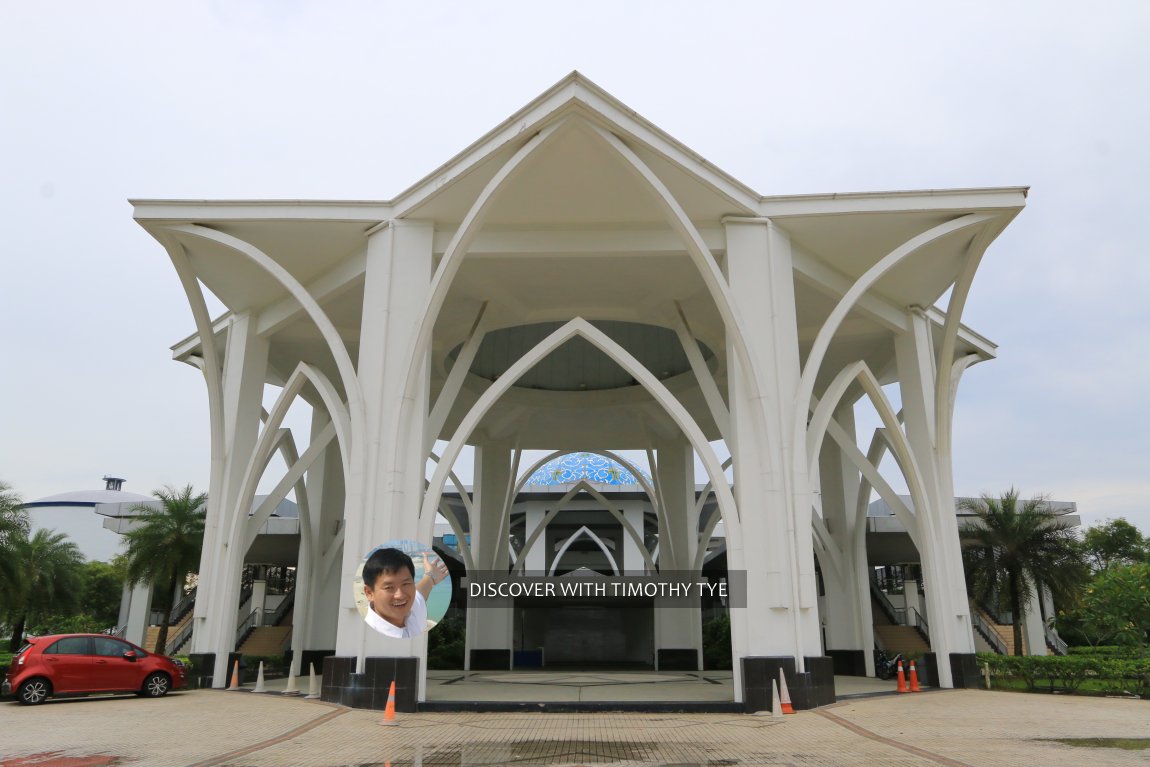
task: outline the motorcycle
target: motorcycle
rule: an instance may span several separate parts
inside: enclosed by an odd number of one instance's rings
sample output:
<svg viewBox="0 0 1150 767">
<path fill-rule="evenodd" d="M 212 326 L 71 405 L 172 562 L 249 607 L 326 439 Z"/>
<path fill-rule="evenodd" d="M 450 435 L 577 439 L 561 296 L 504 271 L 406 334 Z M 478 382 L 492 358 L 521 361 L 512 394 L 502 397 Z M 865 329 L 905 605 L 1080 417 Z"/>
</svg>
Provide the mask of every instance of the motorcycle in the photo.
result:
<svg viewBox="0 0 1150 767">
<path fill-rule="evenodd" d="M 884 651 L 879 650 L 876 655 L 875 668 L 876 677 L 880 679 L 887 680 L 894 678 L 896 676 L 899 662 L 904 659 L 901 653 L 896 654 L 893 658 L 888 658 Z"/>
</svg>

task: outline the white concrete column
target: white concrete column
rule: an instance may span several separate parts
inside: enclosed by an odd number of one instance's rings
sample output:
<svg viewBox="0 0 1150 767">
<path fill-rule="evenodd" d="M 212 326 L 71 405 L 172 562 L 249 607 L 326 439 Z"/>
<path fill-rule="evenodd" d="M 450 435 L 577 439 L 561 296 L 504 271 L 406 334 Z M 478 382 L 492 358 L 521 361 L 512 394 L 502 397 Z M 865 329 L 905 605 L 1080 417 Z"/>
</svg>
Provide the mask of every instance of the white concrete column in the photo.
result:
<svg viewBox="0 0 1150 767">
<path fill-rule="evenodd" d="M 478 520 L 472 520 L 471 529 L 473 553 L 477 569 L 507 573 L 510 562 L 508 540 L 509 521 L 505 514 L 507 493 L 510 486 L 513 443 L 508 440 L 486 439 L 475 446 L 474 493 L 474 507 Z M 469 669 L 471 651 L 492 649 L 512 651 L 513 647 L 513 607 L 468 607 L 467 616 L 466 664 Z"/>
<path fill-rule="evenodd" d="M 198 653 L 215 653 L 213 684 L 216 688 L 227 686 L 227 655 L 234 650 L 240 578 L 246 552 L 243 521 L 250 511 L 239 497 L 259 433 L 264 384 L 267 377 L 268 341 L 256 333 L 257 318 L 249 314 L 233 315 L 228 328 L 223 370 L 223 460 L 213 462 L 212 488 L 219 488 L 218 496 L 209 496 L 196 603 L 194 609 L 192 651 Z"/>
<path fill-rule="evenodd" d="M 301 518 L 301 541 L 297 567 L 292 643 L 294 673 L 306 674 L 308 670 L 300 665 L 303 650 L 331 650 L 335 648 L 340 598 L 340 583 L 343 543 L 340 534 L 343 525 L 344 503 L 344 478 L 338 443 L 332 442 L 306 473 L 306 489 L 309 513 L 306 520 Z M 325 410 L 313 410 L 311 430 L 312 438 L 326 427 L 329 417 Z M 342 584 L 343 588 L 350 589 L 350 584 Z"/>
<path fill-rule="evenodd" d="M 358 670 L 362 672 L 365 657 L 419 656 L 422 670 L 426 664 L 426 634 L 414 639 L 390 639 L 368 629 L 355 606 L 350 584 L 369 549 L 392 539 L 418 539 L 418 513 L 423 494 L 426 453 L 422 439 L 427 410 L 428 350 L 411 347 L 426 307 L 432 270 L 432 223 L 394 220 L 368 237 L 363 307 L 357 373 L 364 402 L 364 423 L 352 424 L 356 436 L 350 456 L 351 476 L 345 493 L 345 543 L 342 556 L 336 641 L 336 655 L 358 657 Z M 415 389 L 407 390 L 410 374 L 414 374 Z"/>
<path fill-rule="evenodd" d="M 906 437 L 922 479 L 922 497 L 913 499 L 921 531 L 920 546 L 926 603 L 930 617 L 930 637 L 932 650 L 937 654 L 939 682 L 942 687 L 953 687 L 950 654 L 969 654 L 975 651 L 965 585 L 950 469 L 950 446 L 936 443 L 938 416 L 935 411 L 936 364 L 931 322 L 922 309 L 912 308 L 908 313 L 909 329 L 897 335 L 895 344 Z"/>
<path fill-rule="evenodd" d="M 795 412 L 800 370 L 791 249 L 786 235 L 765 220 L 725 219 L 728 281 L 736 309 L 743 323 L 753 369 L 747 366 L 733 343 L 728 343 L 731 438 L 728 444 L 733 458 L 734 490 L 743 529 L 743 554 L 728 559 L 731 569 L 746 569 L 748 581 L 748 608 L 731 610 L 733 651 L 737 696 L 741 696 L 740 656 L 793 656 L 798 670 L 804 670 L 804 657 L 821 654 L 810 523 L 811 491 L 805 463 L 805 434 L 795 434 Z"/>
<path fill-rule="evenodd" d="M 145 641 L 149 624 L 152 589 L 151 584 L 138 584 L 131 587 L 128 602 L 128 609 L 122 623 L 125 627 L 124 639 L 142 647 Z M 123 613 L 123 603 L 120 611 Z"/>
<path fill-rule="evenodd" d="M 693 464 L 693 451 L 688 441 L 681 437 L 677 439 L 655 441 L 657 464 L 655 471 L 662 492 L 664 507 L 659 530 L 661 572 L 680 571 L 684 578 L 696 579 L 697 573 L 692 572 L 697 543 L 698 520 L 695 511 Z M 679 599 L 670 600 L 657 597 L 654 602 L 656 669 L 659 669 L 659 650 L 678 650 L 691 649 L 696 651 L 698 669 L 702 668 L 701 616 L 698 597 L 694 599 L 694 610 L 681 607 L 685 600 Z"/>
<path fill-rule="evenodd" d="M 626 572 L 638 573 L 646 571 L 646 561 L 636 541 L 624 531 L 622 539 L 623 556 L 619 566 Z M 633 502 L 624 502 L 622 509 L 623 517 L 634 529 L 641 542 L 644 534 L 644 511 L 641 505 Z"/>
<path fill-rule="evenodd" d="M 523 567 L 526 572 L 545 573 L 547 569 L 546 552 L 546 532 L 542 531 L 530 550 L 526 554 L 526 560 Z M 525 536 L 524 541 L 530 540 L 543 521 L 547 513 L 547 509 L 541 503 L 533 501 L 528 504 L 525 513 Z"/>
<path fill-rule="evenodd" d="M 1025 604 L 1024 640 L 1026 647 L 1026 654 L 1031 655 L 1047 655 L 1047 650 L 1045 638 L 1044 624 L 1041 613 L 1040 597 L 1035 587 L 1031 585 L 1028 594 L 1024 596 Z"/>
<path fill-rule="evenodd" d="M 254 620 L 254 625 L 258 627 L 263 625 L 264 612 L 267 593 L 267 581 L 262 577 L 257 577 L 253 582 L 253 588 L 251 600 L 251 610 L 257 614 Z M 259 569 L 262 576 L 266 568 L 261 566 Z"/>
<path fill-rule="evenodd" d="M 873 628 L 865 543 L 865 530 L 856 529 L 866 521 L 856 517 L 856 502 L 860 485 L 859 472 L 832 438 L 823 440 L 819 463 L 820 509 L 834 549 L 821 557 L 820 562 L 825 594 L 822 617 L 828 651 L 861 651 L 868 675 L 874 675 Z M 855 434 L 853 403 L 846 403 L 836 410 L 834 420 L 852 439 Z"/>
</svg>

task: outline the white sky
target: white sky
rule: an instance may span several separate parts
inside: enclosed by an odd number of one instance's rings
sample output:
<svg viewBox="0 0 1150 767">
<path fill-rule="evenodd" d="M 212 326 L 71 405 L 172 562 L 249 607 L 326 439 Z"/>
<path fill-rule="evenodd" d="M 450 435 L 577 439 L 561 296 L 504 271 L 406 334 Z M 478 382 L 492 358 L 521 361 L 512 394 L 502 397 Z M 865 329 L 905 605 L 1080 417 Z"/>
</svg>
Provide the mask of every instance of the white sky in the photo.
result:
<svg viewBox="0 0 1150 767">
<path fill-rule="evenodd" d="M 0 477 L 29 499 L 99 485 L 105 472 L 127 477 L 129 490 L 145 493 L 166 483 L 208 486 L 206 395 L 198 372 L 171 361 L 168 347 L 194 328 L 183 295 L 164 251 L 132 221 L 127 198 L 389 198 L 426 174 L 575 68 L 760 194 L 1031 185 L 1028 207 L 988 251 L 964 319 L 1000 345 L 1000 359 L 969 371 L 959 393 L 955 446 L 956 492 L 997 494 L 1009 487 L 1078 502 L 1085 523 L 1123 515 L 1150 534 L 1150 238 L 1146 224 L 1150 162 L 1150 4 L 1139 2 L 784 3 L 752 2 L 407 3 L 280 0 L 191 0 L 180 2 L 0 2 Z"/>
</svg>

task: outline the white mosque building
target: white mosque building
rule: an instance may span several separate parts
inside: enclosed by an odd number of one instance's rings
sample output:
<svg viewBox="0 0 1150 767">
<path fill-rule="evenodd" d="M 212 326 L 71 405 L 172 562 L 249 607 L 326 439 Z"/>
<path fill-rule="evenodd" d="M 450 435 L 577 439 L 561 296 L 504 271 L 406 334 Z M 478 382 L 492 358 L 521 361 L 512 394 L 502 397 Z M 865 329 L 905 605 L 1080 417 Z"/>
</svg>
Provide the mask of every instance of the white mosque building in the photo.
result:
<svg viewBox="0 0 1150 767">
<path fill-rule="evenodd" d="M 394 678 L 402 711 L 427 700 L 426 638 L 389 640 L 366 629 L 348 586 L 367 551 L 385 540 L 432 540 L 438 520 L 453 525 L 460 559 L 468 570 L 510 572 L 522 555 L 545 567 L 569 557 L 669 571 L 702 572 L 720 530 L 726 570 L 746 578 L 746 606 L 731 606 L 732 701 L 754 711 L 769 707 L 771 682 L 782 668 L 800 708 L 832 701 L 836 665 L 873 673 L 868 510 L 875 494 L 887 504 L 918 554 L 934 676 L 942 687 L 975 684 L 975 634 L 963 579 L 951 467 L 951 430 L 958 384 L 968 366 L 995 357 L 995 345 L 960 321 L 977 266 L 1025 203 L 1024 187 L 765 197 L 717 168 L 576 72 L 571 74 L 406 191 L 382 201 L 134 201 L 134 218 L 166 250 L 189 301 L 196 332 L 174 346 L 174 357 L 203 371 L 211 421 L 209 516 L 190 646 L 201 675 L 221 687 L 237 630 L 241 572 L 276 504 L 294 490 L 299 530 L 291 647 L 296 657 L 324 655 L 324 699 L 377 708 Z M 700 653 L 699 616 L 653 607 L 642 625 L 613 627 L 605 606 L 598 624 L 613 644 L 641 635 L 634 652 L 681 667 Z M 530 627 L 515 623 L 512 608 L 468 610 L 468 663 L 513 665 L 519 634 L 565 619 L 560 604 Z M 529 488 L 528 450 L 599 455 L 637 481 L 624 490 L 588 482 Z M 302 435 L 283 427 L 286 413 L 300 400 L 311 408 L 311 425 Z M 853 413 L 865 401 L 883 423 L 873 434 L 858 434 Z M 900 498 L 879 467 L 889 455 L 911 500 Z M 206 290 L 228 307 L 221 317 L 208 315 Z M 457 462 L 472 458 L 470 486 L 458 481 Z M 277 452 L 287 468 L 279 477 L 264 477 Z M 260 480 L 275 487 L 251 512 Z"/>
</svg>

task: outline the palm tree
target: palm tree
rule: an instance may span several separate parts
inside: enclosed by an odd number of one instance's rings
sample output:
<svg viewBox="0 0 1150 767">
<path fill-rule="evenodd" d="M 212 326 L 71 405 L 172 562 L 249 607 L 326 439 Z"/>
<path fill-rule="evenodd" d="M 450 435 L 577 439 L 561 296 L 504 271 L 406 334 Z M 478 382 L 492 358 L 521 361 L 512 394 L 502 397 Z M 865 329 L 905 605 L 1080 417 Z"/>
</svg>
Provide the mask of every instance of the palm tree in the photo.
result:
<svg viewBox="0 0 1150 767">
<path fill-rule="evenodd" d="M 144 503 L 132 507 L 135 525 L 125 535 L 127 542 L 127 576 L 130 584 L 149 583 L 159 590 L 156 607 L 162 615 L 155 651 L 160 654 L 165 653 L 171 608 L 176 590 L 199 565 L 204 531 L 206 494 L 195 494 L 190 484 L 180 490 L 168 486 L 152 493 L 161 502 L 159 507 Z"/>
<path fill-rule="evenodd" d="M 14 548 L 16 540 L 26 536 L 29 530 L 29 521 L 27 512 L 22 508 L 22 501 L 7 483 L 0 481 L 0 584 L 11 584 L 18 578 Z M 0 599 L 5 596 L 0 592 Z"/>
<path fill-rule="evenodd" d="M 1059 519 L 1042 497 L 1019 502 L 1018 492 L 1012 488 L 998 499 L 985 495 L 980 499 L 966 499 L 960 503 L 960 508 L 974 512 L 978 519 L 963 526 L 961 531 L 969 543 L 963 555 L 972 596 L 984 603 L 1007 596 L 1013 620 L 1015 655 L 1023 655 L 1022 627 L 1032 591 L 1044 586 L 1057 599 L 1070 599 L 1086 575 L 1071 523 Z"/>
<path fill-rule="evenodd" d="M 66 534 L 40 528 L 29 537 L 27 532 L 13 537 L 12 554 L 16 577 L 6 583 L 6 600 L 13 627 L 9 647 L 12 652 L 18 650 L 22 642 L 26 622 L 30 613 L 50 609 L 58 611 L 72 609 L 78 605 L 84 586 L 81 567 L 84 558 L 75 543 L 69 540 Z"/>
</svg>

